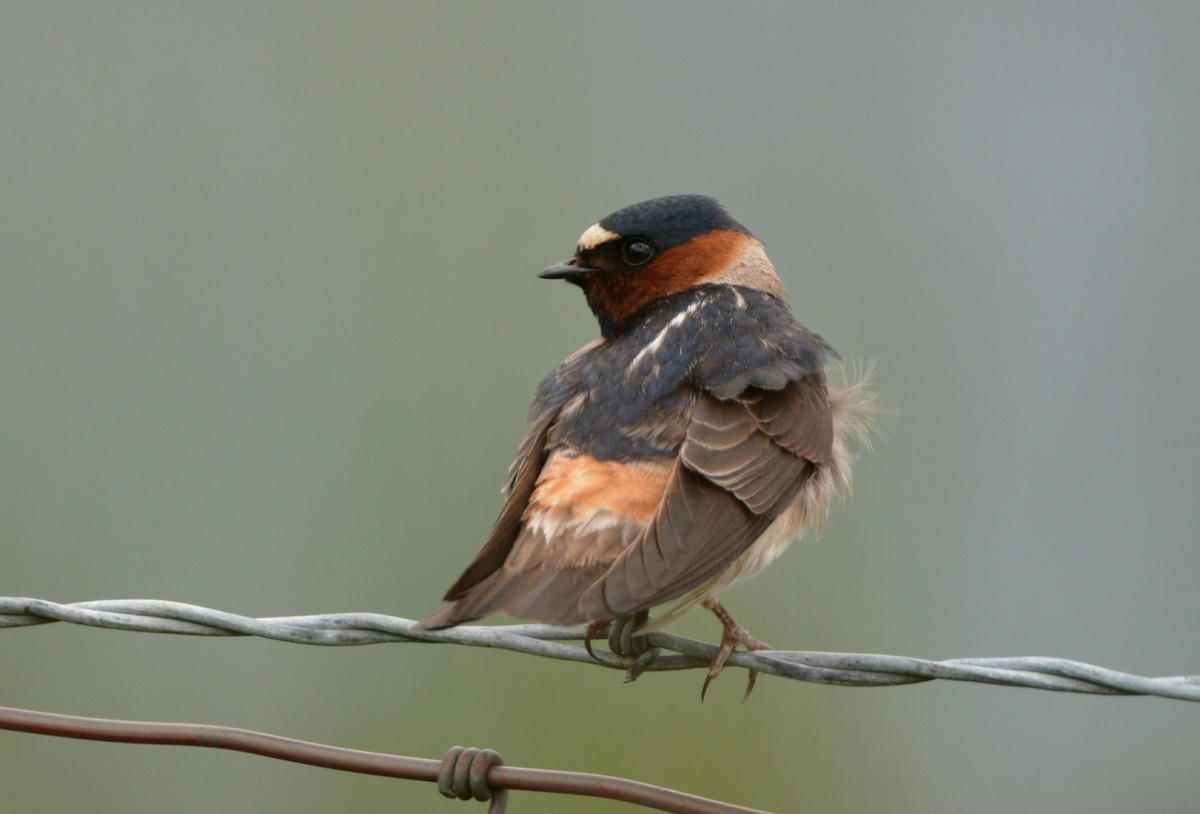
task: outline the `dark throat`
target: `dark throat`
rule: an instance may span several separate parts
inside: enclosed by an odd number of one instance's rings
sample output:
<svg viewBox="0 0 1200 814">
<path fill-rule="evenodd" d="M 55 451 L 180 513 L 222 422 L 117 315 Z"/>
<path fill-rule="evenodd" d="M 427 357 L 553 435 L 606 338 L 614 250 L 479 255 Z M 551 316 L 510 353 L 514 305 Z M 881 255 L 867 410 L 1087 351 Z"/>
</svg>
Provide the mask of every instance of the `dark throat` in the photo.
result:
<svg viewBox="0 0 1200 814">
<path fill-rule="evenodd" d="M 606 287 L 594 282 L 583 287 L 588 305 L 598 321 L 602 337 L 610 340 L 617 332 L 623 319 L 618 320 L 618 315 L 614 313 L 614 303 L 609 292 Z"/>
</svg>

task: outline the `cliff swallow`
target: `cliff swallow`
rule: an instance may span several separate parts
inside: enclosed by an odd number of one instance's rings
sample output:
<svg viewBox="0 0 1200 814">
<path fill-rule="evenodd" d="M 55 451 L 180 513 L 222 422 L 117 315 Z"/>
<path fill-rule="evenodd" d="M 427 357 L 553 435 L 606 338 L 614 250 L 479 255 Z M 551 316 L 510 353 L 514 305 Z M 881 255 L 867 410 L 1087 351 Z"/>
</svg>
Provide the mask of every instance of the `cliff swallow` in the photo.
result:
<svg viewBox="0 0 1200 814">
<path fill-rule="evenodd" d="M 591 633 L 607 622 L 657 629 L 698 604 L 711 609 L 723 623 L 722 643 L 703 686 L 718 674 L 736 645 L 765 648 L 734 621 L 716 598 L 721 591 L 767 566 L 806 530 L 821 523 L 833 494 L 850 485 L 850 465 L 870 426 L 872 394 L 863 384 L 830 389 L 822 363 L 836 355 L 826 341 L 793 319 L 787 295 L 761 243 L 709 196 L 681 195 L 650 200 L 619 210 L 582 232 L 574 256 L 539 275 L 581 287 L 602 335 L 569 357 L 540 383 L 528 415 L 530 428 L 509 471 L 506 502 L 482 548 L 444 597 L 453 604 L 420 623 L 422 629 L 446 628 L 503 611 L 513 617 L 558 625 L 589 623 Z M 645 625 L 648 610 L 672 602 L 664 614 Z"/>
</svg>

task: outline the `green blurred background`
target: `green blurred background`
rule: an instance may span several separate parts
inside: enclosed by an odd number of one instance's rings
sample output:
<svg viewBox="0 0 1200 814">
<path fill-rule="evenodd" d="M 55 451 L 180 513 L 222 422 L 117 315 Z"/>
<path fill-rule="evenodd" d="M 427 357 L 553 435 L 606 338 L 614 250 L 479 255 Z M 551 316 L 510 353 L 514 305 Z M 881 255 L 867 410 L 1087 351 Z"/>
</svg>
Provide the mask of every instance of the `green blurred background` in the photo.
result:
<svg viewBox="0 0 1200 814">
<path fill-rule="evenodd" d="M 835 513 L 819 544 L 798 546 L 759 579 L 724 596 L 739 621 L 776 646 L 925 656 L 1059 655 L 1149 675 L 1199 673 L 1200 383 L 1200 7 L 1193 3 L 493 4 L 4 3 L 0 17 L 0 594 L 61 600 L 167 598 L 258 616 L 350 611 L 426 616 L 489 529 L 531 392 L 543 373 L 598 332 L 577 291 L 534 275 L 569 254 L 582 228 L 618 207 L 663 193 L 715 194 L 767 244 L 803 320 L 850 358 L 874 358 L 900 417 L 889 441 L 858 467 L 855 500 Z M 777 812 L 1196 811 L 1200 801 L 1200 709 L 1178 702 L 1081 697 L 966 684 L 852 690 L 765 679 L 742 706 L 742 674 L 726 674 L 699 704 L 700 673 L 655 674 L 626 686 L 618 673 L 500 652 L 403 644 L 329 650 L 261 641 L 164 637 L 55 626 L 0 632 L 0 703 L 84 715 L 222 723 L 372 750 L 437 758 L 453 743 L 495 747 L 511 764 L 622 775 Z M 348 775 L 220 752 L 91 743 L 0 732 L 0 812 L 451 812 L 484 806 L 443 801 L 431 785 Z M 510 812 L 633 812 L 616 803 L 520 793 Z M 719 631 L 708 614 L 693 614 L 675 629 L 711 641 Z"/>
</svg>

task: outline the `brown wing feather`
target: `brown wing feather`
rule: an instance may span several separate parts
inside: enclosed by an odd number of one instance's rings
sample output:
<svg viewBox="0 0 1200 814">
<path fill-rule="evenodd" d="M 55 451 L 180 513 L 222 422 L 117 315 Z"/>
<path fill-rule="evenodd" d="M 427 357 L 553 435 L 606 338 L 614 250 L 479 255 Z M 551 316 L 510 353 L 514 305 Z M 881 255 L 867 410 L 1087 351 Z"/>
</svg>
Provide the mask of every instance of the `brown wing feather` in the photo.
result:
<svg viewBox="0 0 1200 814">
<path fill-rule="evenodd" d="M 830 402 L 823 372 L 817 371 L 789 385 L 781 391 L 751 389 L 737 398 L 747 406 L 764 432 L 777 444 L 797 455 L 819 464 L 831 461 L 834 431 Z"/>
<path fill-rule="evenodd" d="M 562 446 L 545 455 L 534 475 L 519 474 L 512 498 L 523 489 L 527 477 L 533 480 L 512 536 L 495 531 L 460 583 L 477 574 L 480 578 L 455 597 L 456 603 L 421 623 L 422 629 L 434 629 L 462 623 L 501 611 L 518 618 L 530 618 L 553 624 L 571 624 L 584 621 L 578 606 L 579 595 L 602 576 L 623 551 L 638 539 L 659 505 L 672 471 L 667 462 L 624 463 L 594 458 Z"/>
<path fill-rule="evenodd" d="M 529 618 L 551 624 L 574 624 L 590 620 L 580 615 L 578 597 L 606 572 L 618 555 L 640 536 L 643 525 L 632 520 L 618 518 L 608 512 L 599 512 L 583 518 L 574 517 L 543 525 L 544 516 L 527 517 L 506 561 L 454 604 L 422 622 L 422 629 L 435 629 L 455 625 L 503 611 L 516 618 Z"/>
<path fill-rule="evenodd" d="M 832 453 L 832 420 L 823 376 L 819 371 L 776 391 L 753 388 L 727 402 L 706 394 L 697 401 L 679 459 L 658 510 L 642 536 L 616 560 L 606 574 L 582 595 L 579 605 L 583 617 L 594 620 L 611 619 L 675 599 L 709 581 L 747 549 L 790 504 L 805 481 Z"/>
</svg>

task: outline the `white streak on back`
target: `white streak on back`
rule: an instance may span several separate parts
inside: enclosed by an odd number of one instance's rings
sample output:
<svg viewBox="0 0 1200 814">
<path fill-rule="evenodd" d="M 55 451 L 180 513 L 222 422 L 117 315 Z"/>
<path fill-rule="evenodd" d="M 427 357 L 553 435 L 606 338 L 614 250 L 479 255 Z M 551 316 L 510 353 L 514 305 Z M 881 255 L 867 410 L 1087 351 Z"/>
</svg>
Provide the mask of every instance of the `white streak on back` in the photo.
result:
<svg viewBox="0 0 1200 814">
<path fill-rule="evenodd" d="M 663 346 L 668 334 L 672 329 L 682 326 L 689 316 L 694 315 L 704 302 L 703 297 L 688 305 L 686 309 L 675 315 L 658 333 L 653 340 L 640 350 L 629 365 L 628 373 L 632 375 L 641 362 L 646 358 L 653 355 Z"/>
</svg>

